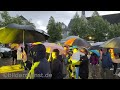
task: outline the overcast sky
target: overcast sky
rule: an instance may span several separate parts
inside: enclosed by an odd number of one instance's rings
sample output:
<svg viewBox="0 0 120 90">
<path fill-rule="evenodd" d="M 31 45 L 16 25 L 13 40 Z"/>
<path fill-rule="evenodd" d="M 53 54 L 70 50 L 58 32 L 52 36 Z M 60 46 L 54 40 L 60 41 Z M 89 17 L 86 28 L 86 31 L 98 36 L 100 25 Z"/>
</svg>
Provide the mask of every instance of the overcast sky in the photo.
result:
<svg viewBox="0 0 120 90">
<path fill-rule="evenodd" d="M 9 11 L 9 12 L 11 16 L 22 15 L 27 19 L 29 20 L 32 19 L 32 21 L 35 25 L 37 29 L 41 29 L 45 31 L 46 31 L 46 27 L 48 23 L 50 16 L 53 16 L 55 20 L 56 21 L 63 22 L 67 25 L 68 25 L 71 18 L 73 18 L 73 17 L 76 12 L 77 11 Z M 101 15 L 111 14 L 116 13 L 120 13 L 120 11 L 99 11 L 97 12 Z M 86 11 L 85 13 L 87 17 L 91 16 L 93 12 L 94 11 Z M 81 17 L 81 11 L 78 11 L 78 12 Z"/>
</svg>

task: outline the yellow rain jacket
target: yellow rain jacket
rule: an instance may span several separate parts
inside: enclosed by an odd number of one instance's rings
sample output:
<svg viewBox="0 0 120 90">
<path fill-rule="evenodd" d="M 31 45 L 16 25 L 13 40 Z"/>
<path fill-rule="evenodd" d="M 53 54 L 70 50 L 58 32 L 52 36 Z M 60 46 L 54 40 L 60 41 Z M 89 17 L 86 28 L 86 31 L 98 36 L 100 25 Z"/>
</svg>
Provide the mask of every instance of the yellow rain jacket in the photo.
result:
<svg viewBox="0 0 120 90">
<path fill-rule="evenodd" d="M 28 74 L 26 78 L 27 79 L 34 79 L 35 76 L 34 73 L 35 68 L 38 67 L 39 63 L 40 65 L 40 61 L 37 61 L 39 62 L 35 62 L 32 66 L 31 69 Z"/>
</svg>

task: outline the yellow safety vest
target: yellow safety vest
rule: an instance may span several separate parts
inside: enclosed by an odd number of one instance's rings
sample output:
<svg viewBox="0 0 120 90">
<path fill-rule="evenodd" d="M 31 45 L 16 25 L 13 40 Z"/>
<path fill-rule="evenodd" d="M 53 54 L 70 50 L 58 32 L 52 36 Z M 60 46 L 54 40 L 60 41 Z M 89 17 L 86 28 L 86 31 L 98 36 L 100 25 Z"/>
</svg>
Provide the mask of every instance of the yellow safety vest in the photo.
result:
<svg viewBox="0 0 120 90">
<path fill-rule="evenodd" d="M 115 49 L 110 49 L 110 53 L 112 60 L 115 59 L 114 50 Z"/>
<path fill-rule="evenodd" d="M 32 66 L 31 69 L 28 74 L 26 78 L 27 79 L 34 79 L 35 75 L 34 77 L 34 71 L 37 66 L 38 68 L 39 63 L 40 65 L 40 60 L 39 62 L 35 62 Z"/>
</svg>

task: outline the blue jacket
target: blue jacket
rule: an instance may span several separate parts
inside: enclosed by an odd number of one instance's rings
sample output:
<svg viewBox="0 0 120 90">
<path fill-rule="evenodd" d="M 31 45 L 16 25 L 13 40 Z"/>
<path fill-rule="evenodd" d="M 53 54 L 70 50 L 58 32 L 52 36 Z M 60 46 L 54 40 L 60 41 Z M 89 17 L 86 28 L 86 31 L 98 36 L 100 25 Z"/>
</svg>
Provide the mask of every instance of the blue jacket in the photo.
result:
<svg viewBox="0 0 120 90">
<path fill-rule="evenodd" d="M 102 57 L 102 67 L 105 68 L 111 68 L 112 66 L 112 60 L 110 54 L 111 53 L 105 53 L 107 54 L 103 54 Z"/>
</svg>

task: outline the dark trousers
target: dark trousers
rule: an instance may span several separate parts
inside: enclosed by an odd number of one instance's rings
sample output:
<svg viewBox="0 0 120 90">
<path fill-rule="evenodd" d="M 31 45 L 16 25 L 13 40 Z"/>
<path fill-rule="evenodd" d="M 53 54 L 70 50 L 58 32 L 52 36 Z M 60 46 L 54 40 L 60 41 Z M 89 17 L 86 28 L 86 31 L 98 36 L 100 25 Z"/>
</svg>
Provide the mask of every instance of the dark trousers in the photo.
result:
<svg viewBox="0 0 120 90">
<path fill-rule="evenodd" d="M 17 58 L 15 57 L 13 57 L 12 65 L 18 64 L 17 63 Z"/>
<path fill-rule="evenodd" d="M 112 71 L 111 73 L 110 68 L 103 68 L 102 67 L 101 72 L 102 79 L 112 79 Z"/>
<path fill-rule="evenodd" d="M 114 75 L 116 73 L 117 67 L 117 63 L 113 63 L 114 68 L 113 73 Z"/>
<path fill-rule="evenodd" d="M 80 78 L 83 79 L 88 79 L 88 75 L 90 74 L 87 73 L 81 73 Z"/>
</svg>

